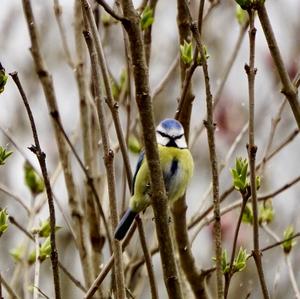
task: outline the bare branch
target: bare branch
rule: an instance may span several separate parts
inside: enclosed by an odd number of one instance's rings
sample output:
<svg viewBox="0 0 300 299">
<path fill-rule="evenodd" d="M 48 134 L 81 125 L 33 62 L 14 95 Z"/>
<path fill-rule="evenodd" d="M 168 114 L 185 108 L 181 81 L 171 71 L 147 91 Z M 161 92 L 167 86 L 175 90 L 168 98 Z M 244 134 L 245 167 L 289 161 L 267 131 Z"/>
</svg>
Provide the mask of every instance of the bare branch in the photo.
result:
<svg viewBox="0 0 300 299">
<path fill-rule="evenodd" d="M 265 299 L 269 299 L 269 295 L 265 280 L 264 273 L 262 265 L 261 253 L 259 245 L 259 232 L 258 213 L 256 187 L 256 157 L 257 147 L 255 144 L 254 117 L 254 107 L 255 103 L 254 98 L 254 87 L 256 71 L 254 63 L 255 63 L 255 41 L 256 29 L 254 26 L 254 12 L 251 8 L 248 12 L 249 16 L 249 25 L 250 23 L 249 32 L 249 65 L 246 65 L 245 68 L 247 74 L 248 80 L 249 104 L 249 142 L 247 147 L 248 151 L 250 171 L 250 176 L 251 194 L 253 214 L 253 255 L 257 269 L 262 290 L 263 295 Z"/>
<path fill-rule="evenodd" d="M 110 147 L 110 143 L 108 135 L 106 119 L 104 111 L 104 104 L 100 88 L 101 84 L 100 73 L 100 68 L 101 66 L 104 81 L 105 83 L 107 95 L 109 99 L 109 103 L 112 103 L 113 98 L 109 86 L 109 79 L 104 59 L 103 49 L 102 49 L 95 20 L 88 0 L 81 0 L 82 7 L 86 22 L 84 35 L 87 43 L 91 61 L 93 85 L 95 95 L 95 99 L 103 144 L 104 156 L 104 160 L 108 184 L 109 202 L 111 221 L 112 229 L 114 230 L 118 223 L 118 217 L 116 197 L 115 184 L 114 161 L 114 152 Z M 121 244 L 116 240 L 112 241 L 113 250 L 115 257 L 114 267 L 115 271 L 116 298 L 126 299 L 122 254 Z M 124 147 L 126 150 L 126 147 L 123 136 L 119 131 L 120 136 L 118 135 L 120 146 L 122 146 L 120 140 L 122 138 Z M 117 114 L 113 115 L 114 121 L 119 121 Z M 91 29 L 91 36 L 88 30 Z M 95 56 L 95 51 L 97 55 Z"/>
<path fill-rule="evenodd" d="M 109 15 L 110 15 L 117 20 L 121 22 L 125 22 L 126 21 L 126 17 L 125 19 L 124 17 L 117 14 L 105 1 L 106 0 L 96 0 L 96 2 L 102 6 Z"/>
<path fill-rule="evenodd" d="M 53 8 L 54 10 L 55 16 L 62 42 L 63 47 L 68 65 L 73 69 L 75 65 L 74 65 L 67 41 L 66 32 L 65 33 L 65 28 L 62 21 L 62 8 L 59 2 L 59 0 L 53 0 L 54 2 Z"/>
<path fill-rule="evenodd" d="M 189 11 L 190 26 L 193 36 L 196 42 L 197 48 L 200 54 L 201 62 L 205 83 L 206 99 L 207 119 L 203 122 L 207 130 L 208 143 L 209 147 L 210 160 L 212 175 L 213 195 L 214 217 L 215 215 L 214 230 L 216 261 L 217 287 L 218 298 L 220 299 L 223 298 L 223 281 L 221 265 L 222 248 L 221 231 L 220 204 L 219 189 L 219 185 L 218 166 L 216 153 L 214 132 L 215 130 L 215 126 L 213 118 L 213 98 L 211 92 L 209 75 L 207 62 L 203 45 L 200 34 L 197 27 L 197 23 L 193 21 Z M 187 7 L 186 0 L 185 2 Z"/>
<path fill-rule="evenodd" d="M 6 281 L 0 273 L 0 275 L 1 285 L 5 288 L 7 292 L 11 297 L 13 299 L 20 299 L 20 298 L 10 286 Z M 1 299 L 4 298 L 3 296 Z"/>
<path fill-rule="evenodd" d="M 55 236 L 56 228 L 56 223 L 54 203 L 53 195 L 51 186 L 48 174 L 46 162 L 46 157 L 45 153 L 41 149 L 36 127 L 32 112 L 28 101 L 20 81 L 16 72 L 10 74 L 14 81 L 19 91 L 26 109 L 30 123 L 32 131 L 34 141 L 35 145 L 29 148 L 36 156 L 39 162 L 45 186 L 47 194 L 49 211 L 51 234 L 50 232 L 51 252 L 51 258 L 53 274 L 55 294 L 56 299 L 61 299 L 60 286 L 59 274 L 58 263 L 58 254 L 56 244 L 56 234 Z"/>
<path fill-rule="evenodd" d="M 300 129 L 300 106 L 298 100 L 298 94 L 296 86 L 292 83 L 284 64 L 274 33 L 272 28 L 266 8 L 263 1 L 260 1 L 260 3 L 257 7 L 257 11 L 259 19 L 265 35 L 269 48 L 271 54 L 279 75 L 283 86 L 282 92 L 286 97 L 289 103 L 293 113 L 299 129 Z"/>
<path fill-rule="evenodd" d="M 62 164 L 66 186 L 68 193 L 68 197 L 72 218 L 76 232 L 76 236 L 78 240 L 80 255 L 84 265 L 86 261 L 86 254 L 87 250 L 83 215 L 80 203 L 79 194 L 76 189 L 77 189 L 74 181 L 71 165 L 68 154 L 67 145 L 65 139 L 53 119 L 53 126 L 59 153 L 60 160 Z M 35 66 L 36 72 L 41 82 L 50 113 L 58 114 L 56 115 L 60 120 L 60 117 L 53 82 L 51 74 L 48 71 L 42 55 L 38 38 L 38 32 L 36 27 L 36 23 L 34 18 L 30 0 L 23 0 L 22 2 L 31 41 L 31 51 Z"/>
</svg>

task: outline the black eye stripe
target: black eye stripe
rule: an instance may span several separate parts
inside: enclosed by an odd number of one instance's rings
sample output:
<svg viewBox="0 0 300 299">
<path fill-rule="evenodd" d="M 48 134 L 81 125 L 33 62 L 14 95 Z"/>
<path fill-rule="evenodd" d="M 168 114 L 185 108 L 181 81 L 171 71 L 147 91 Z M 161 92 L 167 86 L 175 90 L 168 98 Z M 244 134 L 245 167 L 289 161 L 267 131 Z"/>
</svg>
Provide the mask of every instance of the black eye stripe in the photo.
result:
<svg viewBox="0 0 300 299">
<path fill-rule="evenodd" d="M 157 134 L 158 133 L 163 137 L 175 140 L 179 139 L 185 134 L 183 134 L 173 137 L 163 132 L 157 130 Z"/>
<path fill-rule="evenodd" d="M 163 137 L 170 138 L 170 136 L 160 131 L 157 131 L 157 133 L 158 133 Z"/>
<path fill-rule="evenodd" d="M 173 138 L 174 140 L 181 139 L 179 138 L 183 137 L 184 134 L 182 134 Z"/>
</svg>

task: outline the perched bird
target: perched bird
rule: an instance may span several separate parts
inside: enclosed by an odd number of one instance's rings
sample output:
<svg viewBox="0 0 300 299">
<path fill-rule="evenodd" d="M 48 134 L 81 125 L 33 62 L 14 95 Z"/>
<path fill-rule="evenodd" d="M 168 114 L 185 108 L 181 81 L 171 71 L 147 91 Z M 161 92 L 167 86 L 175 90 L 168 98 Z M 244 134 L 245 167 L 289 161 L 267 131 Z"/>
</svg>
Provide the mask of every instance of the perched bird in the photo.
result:
<svg viewBox="0 0 300 299">
<path fill-rule="evenodd" d="M 174 119 L 165 119 L 156 127 L 156 135 L 161 166 L 163 174 L 164 182 L 169 202 L 173 202 L 175 201 L 184 195 L 187 185 L 193 174 L 193 170 L 194 166 L 193 159 L 187 145 L 184 134 L 184 130 L 180 122 Z M 151 191 L 149 170 L 147 161 L 144 152 L 142 152 L 138 161 L 133 179 L 132 192 L 132 196 L 130 200 L 128 209 L 120 221 L 115 231 L 115 238 L 118 240 L 122 240 L 126 234 L 138 213 L 142 211 L 151 204 Z"/>
</svg>

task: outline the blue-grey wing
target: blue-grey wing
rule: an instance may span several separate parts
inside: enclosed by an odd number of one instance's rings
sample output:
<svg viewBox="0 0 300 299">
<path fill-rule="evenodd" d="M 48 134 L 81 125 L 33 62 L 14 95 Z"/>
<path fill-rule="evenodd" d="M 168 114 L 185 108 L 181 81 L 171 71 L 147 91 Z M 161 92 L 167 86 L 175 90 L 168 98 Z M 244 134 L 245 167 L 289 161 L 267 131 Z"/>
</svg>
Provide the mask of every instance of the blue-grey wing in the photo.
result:
<svg viewBox="0 0 300 299">
<path fill-rule="evenodd" d="M 132 195 L 134 195 L 134 189 L 136 177 L 139 170 L 144 160 L 145 154 L 145 153 L 146 152 L 142 151 L 139 156 L 135 171 L 132 182 L 131 191 Z"/>
</svg>

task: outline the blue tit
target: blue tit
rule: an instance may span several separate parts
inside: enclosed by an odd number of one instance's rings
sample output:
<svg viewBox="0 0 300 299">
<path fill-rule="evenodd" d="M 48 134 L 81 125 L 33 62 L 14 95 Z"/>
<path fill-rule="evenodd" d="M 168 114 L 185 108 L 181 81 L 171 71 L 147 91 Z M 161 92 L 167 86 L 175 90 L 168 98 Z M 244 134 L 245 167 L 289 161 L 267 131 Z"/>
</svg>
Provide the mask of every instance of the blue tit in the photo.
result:
<svg viewBox="0 0 300 299">
<path fill-rule="evenodd" d="M 184 134 L 184 130 L 180 122 L 174 119 L 165 119 L 156 127 L 156 135 L 158 146 L 159 156 L 163 174 L 164 182 L 169 202 L 173 202 L 182 197 L 193 174 L 194 165 L 192 156 L 187 146 Z M 139 158 L 133 180 L 132 190 L 133 190 L 128 209 L 120 221 L 115 231 L 115 238 L 118 240 L 122 240 L 126 234 L 135 218 L 138 213 L 146 209 L 151 204 L 151 191 L 149 170 L 147 161 L 144 152 L 142 152 Z"/>
</svg>

